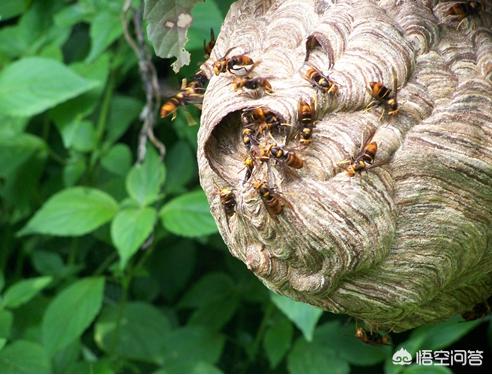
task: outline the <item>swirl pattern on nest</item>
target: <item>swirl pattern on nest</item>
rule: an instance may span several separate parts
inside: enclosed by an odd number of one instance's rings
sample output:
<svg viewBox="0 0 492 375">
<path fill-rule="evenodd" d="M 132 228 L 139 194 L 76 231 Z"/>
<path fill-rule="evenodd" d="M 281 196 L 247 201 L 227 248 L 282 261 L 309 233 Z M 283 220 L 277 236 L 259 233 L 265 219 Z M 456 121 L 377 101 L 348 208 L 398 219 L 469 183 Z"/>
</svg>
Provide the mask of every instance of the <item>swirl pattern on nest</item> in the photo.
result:
<svg viewBox="0 0 492 375">
<path fill-rule="evenodd" d="M 244 53 L 261 62 L 254 69 L 255 76 L 269 77 L 274 93 L 256 98 L 232 90 L 230 73 L 211 78 L 204 100 L 198 144 L 200 178 L 221 234 L 233 255 L 240 259 L 272 290 L 337 313 L 345 313 L 364 321 L 370 328 L 392 331 L 401 331 L 464 311 L 492 295 L 492 44 L 490 3 L 480 15 L 460 23 L 446 15 L 446 9 L 454 2 L 418 1 L 323 1 L 307 0 L 257 1 L 243 0 L 232 5 L 211 57 L 201 68 L 210 75 L 210 65 L 232 47 L 237 47 L 233 54 Z M 278 114 L 285 123 L 296 124 L 298 99 L 317 97 L 318 117 L 311 146 L 297 149 L 305 162 L 304 168 L 293 171 L 283 165 L 260 165 L 254 173 L 255 178 L 269 181 L 291 205 L 274 220 L 269 216 L 261 199 L 251 183 L 243 181 L 246 150 L 242 142 L 239 115 L 246 108 L 263 106 Z M 379 81 L 391 88 L 394 74 L 398 85 L 399 115 L 379 120 L 381 109 L 364 110 L 370 100 L 368 82 Z M 351 178 L 338 167 L 338 163 L 357 154 L 369 133 L 378 145 L 375 168 Z M 316 36 L 321 46 L 309 51 L 308 63 L 317 67 L 340 85 L 337 96 L 321 94 L 304 79 L 307 51 L 306 41 L 311 34 Z M 226 218 L 216 186 L 228 186 L 234 190 L 237 202 L 236 214 Z M 299 146 L 294 138 L 286 145 L 292 149 Z"/>
</svg>

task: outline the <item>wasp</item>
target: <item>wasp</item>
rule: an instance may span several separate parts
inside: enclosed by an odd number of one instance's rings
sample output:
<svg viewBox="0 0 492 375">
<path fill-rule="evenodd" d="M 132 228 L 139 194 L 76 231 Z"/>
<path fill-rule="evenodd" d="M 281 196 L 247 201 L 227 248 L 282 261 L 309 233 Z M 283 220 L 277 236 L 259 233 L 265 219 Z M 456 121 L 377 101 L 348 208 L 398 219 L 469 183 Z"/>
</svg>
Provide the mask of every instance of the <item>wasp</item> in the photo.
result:
<svg viewBox="0 0 492 375">
<path fill-rule="evenodd" d="M 300 143 L 304 145 L 309 145 L 312 141 L 312 135 L 314 126 L 314 122 L 316 111 L 316 100 L 312 100 L 308 101 L 300 98 L 298 105 L 298 121 L 301 125 L 302 129 L 300 133 Z"/>
<path fill-rule="evenodd" d="M 249 127 L 244 127 L 246 128 L 243 128 L 241 133 L 242 135 L 242 141 L 248 151 L 250 151 L 254 143 L 257 143 L 256 138 L 254 134 L 254 130 Z"/>
<path fill-rule="evenodd" d="M 210 28 L 210 40 L 207 45 L 206 39 L 205 41 L 204 39 L 203 44 L 204 54 L 207 59 L 209 58 L 214 47 L 216 42 L 215 36 L 213 28 Z"/>
<path fill-rule="evenodd" d="M 243 162 L 246 168 L 246 171 L 244 181 L 246 181 L 250 179 L 255 166 L 255 162 L 254 158 L 250 155 L 248 155 Z"/>
<path fill-rule="evenodd" d="M 360 328 L 356 328 L 355 335 L 355 337 L 364 343 L 368 344 L 385 345 L 389 345 L 391 340 L 390 336 L 385 334 L 368 332 L 362 328 L 358 327 Z"/>
<path fill-rule="evenodd" d="M 229 228 L 229 218 L 236 213 L 236 205 L 237 204 L 236 200 L 235 195 L 231 188 L 227 187 L 220 188 L 216 186 L 218 190 L 219 194 L 220 202 L 223 208 L 226 215 L 226 220 L 228 228 Z"/>
<path fill-rule="evenodd" d="M 355 176 L 356 174 L 368 169 L 370 165 L 372 165 L 374 161 L 378 147 L 376 142 L 371 142 L 367 144 L 359 154 L 348 163 L 350 163 L 345 169 L 348 175 L 351 177 Z M 344 162 L 341 163 L 344 164 Z"/>
<path fill-rule="evenodd" d="M 338 91 L 338 87 L 336 83 L 323 73 L 317 68 L 311 65 L 310 64 L 304 76 L 307 81 L 311 83 L 312 86 L 318 88 L 322 92 L 326 94 L 336 94 Z"/>
<path fill-rule="evenodd" d="M 180 91 L 173 97 L 167 100 L 160 108 L 160 117 L 164 118 L 172 114 L 172 120 L 176 119 L 176 112 L 179 106 L 190 104 L 200 104 L 203 99 L 203 95 L 205 91 L 205 86 L 208 80 L 204 72 L 195 73 L 194 79 L 188 84 L 186 79 L 183 79 Z"/>
<path fill-rule="evenodd" d="M 267 94 L 272 94 L 273 90 L 271 85 L 267 78 L 261 77 L 249 78 L 251 77 L 237 77 L 233 80 L 232 85 L 233 89 L 236 91 L 240 89 L 247 89 L 253 91 L 259 92 L 261 90 Z"/>
<path fill-rule="evenodd" d="M 267 129 L 268 131 L 273 127 L 278 127 L 282 125 L 280 120 L 278 118 L 273 112 L 266 108 L 262 107 L 258 107 L 245 111 L 241 115 L 241 121 L 244 127 L 257 126 L 257 135 L 264 133 Z"/>
<path fill-rule="evenodd" d="M 473 306 L 471 310 L 466 312 L 462 313 L 462 316 L 464 320 L 469 321 L 473 320 L 480 319 L 492 312 L 492 297 L 490 297 L 487 301 L 479 303 Z"/>
<path fill-rule="evenodd" d="M 448 10 L 446 14 L 460 20 L 460 22 L 456 28 L 459 29 L 462 22 L 475 16 L 478 15 L 483 8 L 483 5 L 478 1 L 462 1 L 464 2 L 459 2 L 451 6 Z"/>
<path fill-rule="evenodd" d="M 268 213 L 274 220 L 278 221 L 277 216 L 281 214 L 285 206 L 291 206 L 275 189 L 269 187 L 267 182 L 257 181 L 253 181 L 253 186 L 260 196 L 263 202 Z"/>
<path fill-rule="evenodd" d="M 383 106 L 383 111 L 380 117 L 381 120 L 384 115 L 386 111 L 389 116 L 392 116 L 398 114 L 399 110 L 397 98 L 397 77 L 395 72 L 393 68 L 393 89 L 386 88 L 383 83 L 379 82 L 370 82 L 368 90 L 372 98 L 371 102 L 370 102 L 366 108 L 366 110 L 369 110 L 375 106 L 379 105 Z"/>
<path fill-rule="evenodd" d="M 250 126 L 267 127 L 267 118 L 271 119 L 271 115 L 269 110 L 263 107 L 257 107 L 243 111 L 241 115 L 241 119 L 242 125 L 246 127 Z"/>
<path fill-rule="evenodd" d="M 214 62 L 213 67 L 214 74 L 218 75 L 227 71 L 232 74 L 239 76 L 242 76 L 250 74 L 259 62 L 256 62 L 246 54 L 236 55 L 229 58 L 227 57 L 230 52 L 237 47 L 232 47 L 223 55 L 225 56 Z"/>
<path fill-rule="evenodd" d="M 289 151 L 284 149 L 284 148 L 279 146 L 273 145 L 270 149 L 271 156 L 280 161 L 283 162 L 290 167 L 296 169 L 300 169 L 304 166 L 304 161 L 298 154 L 293 151 Z"/>
<path fill-rule="evenodd" d="M 204 90 L 207 85 L 209 81 L 209 80 L 205 72 L 201 70 L 200 70 L 196 73 L 195 73 L 189 85 L 196 88 L 197 89 L 202 89 Z"/>
</svg>

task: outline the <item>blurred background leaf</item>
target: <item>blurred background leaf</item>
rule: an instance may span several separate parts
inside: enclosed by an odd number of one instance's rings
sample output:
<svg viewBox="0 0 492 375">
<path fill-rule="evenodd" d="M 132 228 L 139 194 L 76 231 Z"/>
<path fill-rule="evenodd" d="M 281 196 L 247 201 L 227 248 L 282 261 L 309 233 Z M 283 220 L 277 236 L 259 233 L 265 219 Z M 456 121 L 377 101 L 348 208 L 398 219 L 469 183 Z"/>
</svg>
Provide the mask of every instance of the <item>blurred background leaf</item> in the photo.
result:
<svg viewBox="0 0 492 375">
<path fill-rule="evenodd" d="M 113 198 L 99 190 L 79 187 L 64 190 L 51 197 L 26 225 L 20 233 L 24 235 L 32 233 L 39 233 L 57 235 L 82 235 L 90 232 L 111 219 L 117 211 L 117 205 Z"/>
<path fill-rule="evenodd" d="M 171 232 L 175 234 L 187 237 L 194 237 L 208 235 L 217 232 L 217 228 L 214 220 L 211 215 L 205 195 L 202 191 L 197 191 L 186 193 L 172 200 L 164 206 L 160 212 L 160 216 L 164 227 Z"/>
<path fill-rule="evenodd" d="M 47 308 L 43 318 L 42 327 L 43 343 L 47 352 L 51 355 L 72 342 L 76 338 L 86 329 L 98 313 L 102 304 L 104 284 L 104 279 L 100 277 L 98 278 L 87 278 L 81 279 L 65 289 L 53 299 Z"/>
<path fill-rule="evenodd" d="M 295 301 L 287 297 L 272 293 L 271 297 L 274 304 L 298 327 L 302 332 L 307 341 L 312 341 L 315 326 L 322 313 L 322 310 L 316 307 L 300 302 Z"/>
<path fill-rule="evenodd" d="M 63 65 L 53 60 L 35 57 L 30 57 L 18 61 L 10 65 L 0 73 L 0 111 L 8 115 L 25 117 L 34 115 L 55 106 L 55 105 L 79 95 L 95 87 L 97 82 L 84 79 Z"/>
</svg>

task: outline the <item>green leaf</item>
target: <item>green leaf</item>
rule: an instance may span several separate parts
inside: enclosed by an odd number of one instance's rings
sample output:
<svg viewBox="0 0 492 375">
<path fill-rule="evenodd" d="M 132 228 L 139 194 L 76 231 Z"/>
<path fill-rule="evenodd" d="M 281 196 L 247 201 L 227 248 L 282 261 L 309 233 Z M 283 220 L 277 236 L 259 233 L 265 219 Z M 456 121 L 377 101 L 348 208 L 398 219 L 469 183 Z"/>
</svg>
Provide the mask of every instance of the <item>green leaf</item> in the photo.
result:
<svg viewBox="0 0 492 375">
<path fill-rule="evenodd" d="M 287 358 L 287 367 L 290 373 L 316 373 L 320 374 L 329 373 L 348 373 L 350 368 L 348 364 L 344 359 L 337 357 L 333 350 L 329 347 L 320 344 L 315 341 L 308 342 L 303 338 L 299 338 L 295 343 Z"/>
<path fill-rule="evenodd" d="M 71 152 L 70 157 L 63 169 L 63 181 L 65 187 L 69 187 L 75 185 L 80 179 L 85 171 L 87 166 L 86 161 L 83 155 L 77 152 Z"/>
<path fill-rule="evenodd" d="M 225 296 L 221 299 L 214 299 L 196 309 L 188 321 L 187 325 L 198 325 L 206 327 L 211 330 L 216 331 L 220 331 L 224 325 L 228 323 L 235 313 L 239 305 L 239 296 L 235 295 Z"/>
<path fill-rule="evenodd" d="M 13 318 L 13 313 L 7 310 L 0 310 L 0 350 L 3 348 L 6 343 L 8 338 L 9 338 L 11 329 L 12 328 Z"/>
<path fill-rule="evenodd" d="M 147 31 L 148 37 L 154 47 L 156 53 L 159 57 L 166 58 L 176 57 L 177 60 L 172 65 L 175 72 L 178 72 L 181 67 L 190 63 L 190 55 L 184 48 L 187 41 L 187 31 L 191 24 L 192 20 L 191 12 L 193 7 L 200 0 L 145 0 L 144 18 L 148 21 Z"/>
<path fill-rule="evenodd" d="M 435 350 L 446 348 L 458 340 L 472 330 L 477 326 L 483 322 L 479 320 L 464 322 L 459 316 L 438 324 L 428 325 L 420 327 L 414 330 L 410 336 L 410 339 L 424 337 L 421 347 L 422 349 Z"/>
<path fill-rule="evenodd" d="M 448 367 L 444 366 L 432 366 L 414 365 L 410 365 L 412 366 L 407 366 L 403 367 L 401 373 L 408 374 L 452 374 L 453 372 Z"/>
<path fill-rule="evenodd" d="M 143 206 L 150 204 L 157 200 L 161 187 L 165 179 L 165 169 L 162 162 L 153 148 L 148 147 L 144 163 L 135 165 L 130 171 L 126 180 L 126 188 L 130 196 Z"/>
<path fill-rule="evenodd" d="M 39 57 L 43 57 L 49 59 L 55 60 L 62 63 L 64 59 L 63 53 L 61 47 L 56 44 L 49 44 L 40 50 L 38 54 Z"/>
<path fill-rule="evenodd" d="M 74 363 L 67 369 L 60 373 L 81 374 L 112 374 L 116 373 L 118 368 L 119 364 L 117 364 L 109 358 L 105 358 L 98 360 L 89 362 L 87 361 L 81 361 Z"/>
<path fill-rule="evenodd" d="M 217 227 L 211 214 L 205 194 L 201 190 L 181 195 L 164 205 L 159 214 L 163 225 L 166 229 L 175 234 L 187 237 L 193 237 L 209 235 L 217 232 Z"/>
<path fill-rule="evenodd" d="M 120 176 L 126 176 L 127 173 L 131 166 L 132 158 L 132 154 L 130 148 L 126 144 L 118 143 L 111 148 L 101 159 L 101 164 L 103 168 L 110 172 Z"/>
<path fill-rule="evenodd" d="M 0 160 L 3 160 L 0 164 L 0 176 L 6 176 L 16 171 L 16 169 L 27 161 L 36 153 L 41 154 L 46 152 L 46 146 L 43 140 L 35 136 L 28 134 L 21 134 L 15 135 L 2 135 L 0 138 Z M 0 124 L 1 127 L 4 124 Z"/>
<path fill-rule="evenodd" d="M 3 207 L 7 209 L 5 212 L 10 212 L 8 219 L 11 224 L 15 224 L 24 219 L 31 214 L 33 206 L 39 204 L 40 196 L 40 191 L 39 180 L 42 174 L 45 164 L 47 153 L 44 149 L 38 152 L 34 152 L 28 160 L 17 168 L 15 172 L 8 176 L 2 183 L 1 194 L 3 202 Z M 54 182 L 55 180 L 51 178 L 47 181 Z M 44 186 L 48 185 L 45 182 Z"/>
<path fill-rule="evenodd" d="M 15 330 L 12 332 L 15 333 L 17 339 L 31 340 L 37 343 L 42 343 L 41 325 L 41 321 L 51 299 L 39 294 L 38 296 L 16 309 L 14 323 Z"/>
<path fill-rule="evenodd" d="M 69 6 L 65 6 L 62 10 L 55 14 L 54 19 L 55 25 L 60 26 L 66 26 L 70 27 L 89 18 L 89 16 L 92 16 L 94 11 L 87 3 L 81 2 Z"/>
<path fill-rule="evenodd" d="M 390 345 L 371 345 L 363 343 L 355 337 L 355 328 L 354 324 L 341 324 L 337 321 L 331 321 L 316 328 L 314 335 L 316 342 L 320 345 L 332 348 L 333 351 L 336 352 L 338 357 L 345 359 L 349 363 L 359 366 L 372 366 L 384 361 L 387 358 L 391 358 L 392 348 Z"/>
<path fill-rule="evenodd" d="M 65 131 L 65 128 L 77 127 L 79 122 L 93 111 L 99 102 L 109 71 L 110 57 L 108 54 L 104 54 L 94 62 L 89 64 L 85 63 L 74 63 L 71 67 L 76 73 L 88 80 L 97 82 L 97 85 L 91 90 L 86 93 L 59 105 L 50 111 L 50 115 L 53 119 L 62 136 L 65 147 L 69 147 L 73 142 L 73 132 L 70 130 Z"/>
<path fill-rule="evenodd" d="M 140 302 L 132 302 L 122 306 L 112 306 L 104 309 L 96 324 L 95 329 L 94 338 L 98 346 L 106 352 L 130 359 L 159 363 L 159 359 L 162 354 L 162 346 L 164 345 L 166 338 L 170 333 L 171 326 L 166 316 L 152 305 Z M 118 328 L 118 321 L 121 323 Z"/>
<path fill-rule="evenodd" d="M 23 134 L 26 127 L 29 119 L 25 118 L 13 117 L 6 116 L 0 113 L 0 137 L 6 137 L 19 136 Z"/>
<path fill-rule="evenodd" d="M 457 341 L 473 329 L 483 321 L 479 320 L 464 322 L 461 317 L 456 316 L 446 321 L 436 324 L 430 324 L 422 326 L 413 330 L 408 339 L 398 345 L 398 348 L 403 347 L 413 356 L 419 349 L 430 350 L 436 350 L 445 348 Z M 392 363 L 391 358 L 388 358 L 385 364 L 385 371 L 389 373 L 398 373 L 403 371 L 402 367 Z"/>
<path fill-rule="evenodd" d="M 58 253 L 50 252 L 42 250 L 37 250 L 32 253 L 31 258 L 32 263 L 36 271 L 43 275 L 47 275 L 51 276 L 55 278 L 61 278 L 66 276 L 72 273 L 83 266 L 80 264 L 75 264 L 68 266 L 65 265 L 61 257 Z"/>
<path fill-rule="evenodd" d="M 275 368 L 281 361 L 289 349 L 290 349 L 294 331 L 292 324 L 287 318 L 282 315 L 278 315 L 277 319 L 272 324 L 266 331 L 263 340 L 263 344 L 271 369 Z"/>
<path fill-rule="evenodd" d="M 143 103 L 135 98 L 125 96 L 117 95 L 112 98 L 107 123 L 107 130 L 106 141 L 111 144 L 120 138 L 126 131 L 131 123 L 137 118 L 143 107 Z"/>
<path fill-rule="evenodd" d="M 196 249 L 194 243 L 188 240 L 180 240 L 179 242 L 160 251 L 156 251 L 152 254 L 151 258 L 147 263 L 153 278 L 161 285 L 166 285 L 161 288 L 161 292 L 166 300 L 172 300 L 181 293 L 183 289 L 192 276 L 196 263 Z"/>
<path fill-rule="evenodd" d="M 224 338 L 221 334 L 214 333 L 202 327 L 190 327 L 179 328 L 173 331 L 165 337 L 164 344 L 161 348 L 161 354 L 160 361 L 163 366 L 163 370 L 170 373 L 186 373 L 193 368 L 196 363 L 203 362 L 211 364 L 215 364 L 219 359 L 223 349 L 224 343 Z"/>
<path fill-rule="evenodd" d="M 199 126 L 191 126 L 188 122 L 187 117 L 191 116 L 191 118 L 197 120 L 197 122 L 195 125 L 199 124 L 200 115 L 198 109 L 192 106 L 186 106 L 188 107 L 178 108 L 176 121 L 174 121 L 173 128 L 180 139 L 186 141 L 191 146 L 196 154 L 197 148 L 197 143 Z M 183 115 L 185 111 L 188 112 L 188 116 Z"/>
<path fill-rule="evenodd" d="M 30 1 L 24 0 L 2 0 L 2 3 L 0 5 L 0 22 L 10 18 L 20 15 L 26 8 L 29 2 Z"/>
<path fill-rule="evenodd" d="M 51 283 L 52 279 L 50 276 L 44 276 L 42 277 L 33 278 L 29 279 L 25 279 L 15 284 L 8 288 L 4 295 L 3 300 L 3 306 L 10 308 L 15 308 L 29 301 L 39 293 L 43 289 Z"/>
<path fill-rule="evenodd" d="M 53 369 L 53 373 L 66 373 L 69 368 L 76 363 L 81 353 L 82 347 L 80 340 L 77 339 L 57 352 L 52 359 Z"/>
<path fill-rule="evenodd" d="M 51 372 L 50 360 L 44 348 L 40 344 L 24 340 L 20 340 L 12 343 L 0 351 L 0 373 L 41 373 L 43 374 Z"/>
<path fill-rule="evenodd" d="M 64 347 L 80 336 L 89 326 L 95 318 L 101 308 L 104 288 L 104 278 L 100 277 L 89 278 L 81 279 L 63 290 L 52 300 L 43 317 L 42 324 L 42 331 L 43 343 L 48 353 L 52 355 L 60 349 Z"/>
<path fill-rule="evenodd" d="M 84 120 L 78 120 L 78 119 L 66 124 L 61 130 L 63 140 L 65 148 L 72 148 L 77 151 L 84 152 L 88 152 L 93 150 L 96 144 L 96 132 L 94 124 L 92 122 Z"/>
<path fill-rule="evenodd" d="M 118 208 L 117 204 L 112 197 L 98 190 L 84 187 L 77 187 L 64 190 L 56 194 L 49 199 L 19 233 L 21 235 L 36 233 L 63 236 L 77 236 L 89 233 L 105 223 L 112 219 Z"/>
<path fill-rule="evenodd" d="M 313 337 L 313 333 L 317 322 L 322 314 L 322 310 L 316 307 L 300 302 L 295 301 L 287 297 L 272 293 L 271 296 L 273 303 L 297 326 L 302 332 L 307 341 L 311 341 Z"/>
<path fill-rule="evenodd" d="M 131 257 L 140 247 L 152 232 L 157 217 L 157 213 L 154 208 L 143 207 L 141 208 L 129 208 L 119 211 L 113 220 L 111 226 L 111 236 L 113 243 L 117 249 L 120 257 L 120 265 L 123 270 Z"/>
<path fill-rule="evenodd" d="M 48 0 L 42 2 L 27 0 L 7 0 L 8 1 L 16 1 L 18 5 L 31 3 L 28 9 L 22 15 L 19 22 L 13 26 L 3 27 L 0 31 L 0 55 L 3 54 L 13 59 L 15 59 L 22 55 L 32 55 L 37 54 L 42 47 L 49 44 L 62 45 L 68 36 L 69 28 L 64 28 L 53 27 L 52 20 L 52 16 L 63 4 L 58 1 Z M 2 5 L 6 0 L 2 0 Z"/>
<path fill-rule="evenodd" d="M 221 374 L 223 373 L 220 369 L 215 366 L 202 361 L 199 362 L 195 364 L 190 364 L 189 368 L 187 368 L 186 372 L 192 374 Z M 165 369 L 167 368 L 162 368 L 158 370 L 154 373 L 161 374 L 165 374 L 170 373 Z"/>
<path fill-rule="evenodd" d="M 215 366 L 205 362 L 201 361 L 192 365 L 194 366 L 190 369 L 190 373 L 203 374 L 221 374 L 223 373 L 220 369 Z"/>
<path fill-rule="evenodd" d="M 179 307 L 184 307 L 193 308 L 202 306 L 210 302 L 228 297 L 233 291 L 234 283 L 230 276 L 219 272 L 211 273 L 204 276 L 188 290 L 179 303 Z"/>
<path fill-rule="evenodd" d="M 215 1 L 210 1 L 210 0 L 195 5 L 192 11 L 193 22 L 188 31 L 189 41 L 187 47 L 190 50 L 198 50 L 202 55 L 203 51 L 203 42 L 205 39 L 207 44 L 211 38 L 209 36 L 210 32 L 210 28 L 213 28 L 216 36 L 217 36 L 223 21 L 223 17 Z"/>
<path fill-rule="evenodd" d="M 118 12 L 102 11 L 95 16 L 92 20 L 90 32 L 91 42 L 91 49 L 86 61 L 90 62 L 97 58 L 101 53 L 119 37 L 123 34 L 120 15 Z"/>
<path fill-rule="evenodd" d="M 196 160 L 188 144 L 183 141 L 179 141 L 172 146 L 172 147 L 166 155 L 167 177 L 165 185 L 165 190 L 169 193 L 182 193 L 186 190 L 185 185 L 189 183 L 192 178 L 196 176 Z"/>
<path fill-rule="evenodd" d="M 13 116 L 32 116 L 67 100 L 75 97 L 95 87 L 98 83 L 84 79 L 57 61 L 38 57 L 28 57 L 15 62 L 5 68 L 0 74 L 0 112 Z"/>
</svg>

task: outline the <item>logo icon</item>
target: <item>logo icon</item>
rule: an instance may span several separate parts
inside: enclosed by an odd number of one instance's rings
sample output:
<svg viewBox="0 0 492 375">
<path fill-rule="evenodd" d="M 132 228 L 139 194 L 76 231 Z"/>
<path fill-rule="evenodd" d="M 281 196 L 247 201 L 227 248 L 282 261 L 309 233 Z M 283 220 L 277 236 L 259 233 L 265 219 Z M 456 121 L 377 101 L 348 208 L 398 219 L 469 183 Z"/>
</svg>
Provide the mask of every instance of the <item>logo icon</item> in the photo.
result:
<svg viewBox="0 0 492 375">
<path fill-rule="evenodd" d="M 401 348 L 393 354 L 392 359 L 393 364 L 398 365 L 410 365 L 412 362 L 412 356 L 406 349 L 402 348 Z"/>
</svg>

